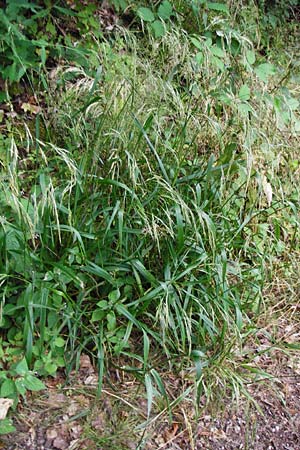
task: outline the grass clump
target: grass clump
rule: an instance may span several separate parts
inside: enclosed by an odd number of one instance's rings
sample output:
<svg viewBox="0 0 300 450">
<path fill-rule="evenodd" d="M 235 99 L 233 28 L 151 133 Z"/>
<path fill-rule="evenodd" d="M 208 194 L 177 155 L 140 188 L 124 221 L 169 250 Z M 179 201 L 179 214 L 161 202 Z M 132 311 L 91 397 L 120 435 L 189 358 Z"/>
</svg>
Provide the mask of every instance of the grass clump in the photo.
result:
<svg viewBox="0 0 300 450">
<path fill-rule="evenodd" d="M 38 375 L 54 375 L 61 366 L 69 373 L 78 363 L 81 352 L 91 354 L 98 365 L 101 384 L 106 365 L 110 363 L 134 372 L 146 385 L 149 417 L 153 400 L 157 392 L 167 397 L 159 372 L 152 363 L 152 355 L 162 351 L 174 370 L 195 367 L 199 396 L 213 397 L 213 386 L 232 386 L 236 395 L 250 375 L 245 371 L 251 362 L 240 365 L 241 347 L 246 338 L 254 334 L 261 313 L 267 301 L 263 294 L 266 280 L 270 280 L 277 261 L 285 261 L 287 253 L 298 250 L 298 159 L 296 151 L 299 127 L 297 90 L 290 76 L 299 77 L 291 62 L 279 65 L 260 56 L 249 37 L 224 18 L 218 19 L 207 24 L 205 33 L 188 33 L 178 26 L 167 32 L 158 41 L 150 36 L 145 49 L 132 32 L 118 30 L 113 43 L 99 41 L 94 51 L 100 67 L 93 78 L 81 67 L 59 67 L 49 83 L 47 114 L 35 117 L 34 132 L 27 125 L 21 138 L 15 129 L 2 142 L 1 201 L 1 316 L 4 359 L 3 380 L 12 379 L 7 367 L 24 352 L 28 364 Z M 14 398 L 23 393 L 15 383 L 8 394 Z M 15 356 L 5 351 L 12 347 L 16 349 Z M 46 137 L 40 138 L 44 127 Z"/>
</svg>

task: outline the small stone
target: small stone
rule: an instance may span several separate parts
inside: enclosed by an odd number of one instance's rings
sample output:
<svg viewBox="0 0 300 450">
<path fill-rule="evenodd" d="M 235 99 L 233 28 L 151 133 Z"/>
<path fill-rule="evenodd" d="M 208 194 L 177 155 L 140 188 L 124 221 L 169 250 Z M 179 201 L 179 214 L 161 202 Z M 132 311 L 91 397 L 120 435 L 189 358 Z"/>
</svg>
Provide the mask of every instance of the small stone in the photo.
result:
<svg viewBox="0 0 300 450">
<path fill-rule="evenodd" d="M 47 428 L 46 433 L 47 440 L 51 440 L 55 439 L 58 435 L 56 430 L 54 429 L 48 429 Z"/>
<path fill-rule="evenodd" d="M 66 450 L 68 448 L 68 444 L 63 438 L 59 437 L 57 437 L 53 442 L 53 447 L 56 449 L 62 450 Z"/>
</svg>

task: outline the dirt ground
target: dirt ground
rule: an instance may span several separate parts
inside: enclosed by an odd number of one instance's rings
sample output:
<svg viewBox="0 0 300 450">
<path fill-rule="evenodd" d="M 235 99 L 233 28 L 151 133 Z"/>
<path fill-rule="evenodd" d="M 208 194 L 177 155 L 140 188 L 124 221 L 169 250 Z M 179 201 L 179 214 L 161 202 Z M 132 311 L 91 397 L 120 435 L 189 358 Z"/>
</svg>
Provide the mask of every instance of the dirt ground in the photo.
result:
<svg viewBox="0 0 300 450">
<path fill-rule="evenodd" d="M 82 355 L 79 371 L 65 387 L 62 375 L 47 381 L 47 391 L 29 396 L 19 407 L 14 419 L 17 432 L 1 438 L 0 448 L 4 450 L 111 450 L 139 449 L 152 450 L 224 450 L 248 449 L 253 450 L 300 450 L 300 356 L 287 357 L 283 352 L 270 354 L 266 353 L 259 358 L 259 364 L 273 374 L 271 380 L 253 382 L 247 388 L 257 405 L 243 397 L 235 407 L 228 396 L 223 399 L 217 406 L 207 409 L 196 418 L 194 413 L 192 393 L 172 409 L 172 420 L 163 408 L 155 414 L 146 428 L 140 427 L 146 420 L 147 405 L 144 391 L 138 383 L 129 379 L 121 379 L 115 372 L 110 379 L 110 383 L 106 382 L 99 400 L 96 394 L 97 376 L 88 356 Z M 170 389 L 174 380 L 170 378 Z"/>
</svg>

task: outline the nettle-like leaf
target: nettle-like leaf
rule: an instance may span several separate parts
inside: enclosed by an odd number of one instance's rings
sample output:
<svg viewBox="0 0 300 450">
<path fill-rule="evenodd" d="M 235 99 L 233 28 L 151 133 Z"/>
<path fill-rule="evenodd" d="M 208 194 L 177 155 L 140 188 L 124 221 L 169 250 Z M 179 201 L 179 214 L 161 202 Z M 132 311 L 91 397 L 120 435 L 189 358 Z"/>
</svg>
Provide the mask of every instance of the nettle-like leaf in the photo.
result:
<svg viewBox="0 0 300 450">
<path fill-rule="evenodd" d="M 106 314 L 105 313 L 102 309 L 97 309 L 93 311 L 91 320 L 92 322 L 96 322 L 100 321 L 104 318 Z"/>
<path fill-rule="evenodd" d="M 23 396 L 24 397 L 26 393 L 26 387 L 24 382 L 24 378 L 22 377 L 15 380 L 15 384 L 17 392 Z"/>
<path fill-rule="evenodd" d="M 203 48 L 203 45 L 202 44 L 197 38 L 193 37 L 190 38 L 190 39 L 193 45 L 200 50 L 204 49 Z"/>
<path fill-rule="evenodd" d="M 155 20 L 151 25 L 151 27 L 153 31 L 155 38 L 159 38 L 163 36 L 164 36 L 165 32 L 165 28 L 163 24 L 160 20 Z"/>
<path fill-rule="evenodd" d="M 33 375 L 31 374 L 27 374 L 24 378 L 23 382 L 26 389 L 33 391 L 37 391 L 45 389 L 46 387 L 42 381 Z"/>
<path fill-rule="evenodd" d="M 218 46 L 214 45 L 215 46 L 210 47 L 210 50 L 213 55 L 217 57 L 221 58 L 225 57 L 225 55 L 224 51 L 220 48 Z"/>
<path fill-rule="evenodd" d="M 256 59 L 255 52 L 253 50 L 249 50 L 246 52 L 246 56 L 247 62 L 251 65 L 253 65 L 254 64 Z"/>
<path fill-rule="evenodd" d="M 28 365 L 26 359 L 24 358 L 16 365 L 15 370 L 16 374 L 21 376 L 27 374 L 29 371 Z"/>
<path fill-rule="evenodd" d="M 5 398 L 10 396 L 14 396 L 16 392 L 15 385 L 14 381 L 10 379 L 7 379 L 2 383 L 0 391 L 0 396 Z"/>
<path fill-rule="evenodd" d="M 4 420 L 0 420 L 0 435 L 4 435 L 16 431 L 16 429 L 13 425 L 13 423 L 11 419 L 5 418 Z"/>
<path fill-rule="evenodd" d="M 274 65 L 273 65 L 269 63 L 263 63 L 261 64 L 255 68 L 255 72 L 259 79 L 264 82 L 267 82 L 269 77 L 275 74 L 276 71 Z"/>
<path fill-rule="evenodd" d="M 142 20 L 146 22 L 153 22 L 155 19 L 155 17 L 151 9 L 144 7 L 140 7 L 137 11 L 137 13 Z"/>
<path fill-rule="evenodd" d="M 220 3 L 208 2 L 207 5 L 208 9 L 216 11 L 226 13 L 224 14 L 229 14 L 229 10 L 227 5 L 222 3 Z"/>
<path fill-rule="evenodd" d="M 248 101 L 250 98 L 250 89 L 248 85 L 245 84 L 241 86 L 239 90 L 238 96 L 241 101 Z"/>
<path fill-rule="evenodd" d="M 116 327 L 116 317 L 114 312 L 112 311 L 110 311 L 107 315 L 107 327 L 108 331 L 114 331 Z"/>
<path fill-rule="evenodd" d="M 170 19 L 173 13 L 173 8 L 171 4 L 168 0 L 164 0 L 158 9 L 158 15 L 161 19 L 166 20 Z"/>
<path fill-rule="evenodd" d="M 111 291 L 108 296 L 110 302 L 114 303 L 119 300 L 119 299 L 121 295 L 119 288 L 115 290 Z"/>
<path fill-rule="evenodd" d="M 292 97 L 291 97 L 286 100 L 286 103 L 291 110 L 293 111 L 298 109 L 299 107 L 299 101 L 296 99 Z"/>
<path fill-rule="evenodd" d="M 200 65 L 202 64 L 204 60 L 204 56 L 203 52 L 199 51 L 196 55 L 195 58 L 197 63 Z"/>
<path fill-rule="evenodd" d="M 224 62 L 218 57 L 216 56 L 212 56 L 211 59 L 212 63 L 220 70 L 223 71 L 225 68 Z"/>
</svg>

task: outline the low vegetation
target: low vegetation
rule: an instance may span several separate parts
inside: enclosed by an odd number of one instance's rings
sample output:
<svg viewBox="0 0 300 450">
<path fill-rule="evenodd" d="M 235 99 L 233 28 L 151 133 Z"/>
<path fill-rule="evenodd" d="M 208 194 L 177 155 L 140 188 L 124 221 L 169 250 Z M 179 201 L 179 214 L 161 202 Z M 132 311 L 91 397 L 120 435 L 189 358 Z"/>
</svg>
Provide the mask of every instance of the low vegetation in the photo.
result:
<svg viewBox="0 0 300 450">
<path fill-rule="evenodd" d="M 289 290 L 297 278 L 299 251 L 299 49 L 297 45 L 296 6 L 291 2 L 276 2 L 275 11 L 266 2 L 234 1 L 223 3 L 179 0 L 127 5 L 126 0 L 103 5 L 62 2 L 17 3 L 10 0 L 0 14 L 0 35 L 6 35 L 1 51 L 3 57 L 0 149 L 1 347 L 0 396 L 17 402 L 29 390 L 44 389 L 42 379 L 64 370 L 67 375 L 78 366 L 81 353 L 90 355 L 98 369 L 99 393 L 108 366 L 131 372 L 146 387 L 148 420 L 155 401 L 170 402 L 162 374 L 165 366 L 175 374 L 185 370 L 193 380 L 196 407 L 203 394 L 208 404 L 220 392 L 247 395 L 247 381 L 269 376 L 254 365 L 256 335 L 277 300 L 272 287 L 280 277 L 288 286 L 280 309 L 268 318 L 276 324 L 277 315 L 290 316 Z M 277 349 L 298 348 L 277 339 L 275 327 L 264 331 Z M 11 418 L 1 422 L 1 433 L 13 431 Z"/>
</svg>

